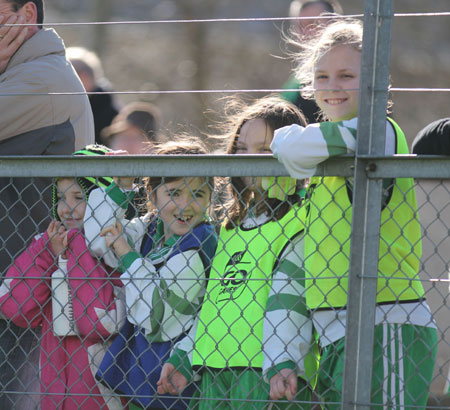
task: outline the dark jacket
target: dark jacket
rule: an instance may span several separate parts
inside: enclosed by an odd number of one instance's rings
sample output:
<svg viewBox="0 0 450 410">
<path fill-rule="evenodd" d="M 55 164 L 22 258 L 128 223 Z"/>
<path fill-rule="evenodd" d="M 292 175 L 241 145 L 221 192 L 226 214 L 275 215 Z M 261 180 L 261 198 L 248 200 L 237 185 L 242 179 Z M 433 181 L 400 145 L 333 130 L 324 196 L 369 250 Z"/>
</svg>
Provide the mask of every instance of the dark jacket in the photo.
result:
<svg viewBox="0 0 450 410">
<path fill-rule="evenodd" d="M 114 100 L 113 95 L 109 94 L 89 94 L 89 100 L 92 110 L 94 119 L 95 135 L 95 139 L 96 143 L 105 145 L 105 141 L 101 140 L 100 134 L 101 130 L 110 125 L 112 121 L 119 111 L 117 105 Z M 105 88 L 97 87 L 92 91 L 97 92 L 102 92 L 109 91 Z"/>
</svg>

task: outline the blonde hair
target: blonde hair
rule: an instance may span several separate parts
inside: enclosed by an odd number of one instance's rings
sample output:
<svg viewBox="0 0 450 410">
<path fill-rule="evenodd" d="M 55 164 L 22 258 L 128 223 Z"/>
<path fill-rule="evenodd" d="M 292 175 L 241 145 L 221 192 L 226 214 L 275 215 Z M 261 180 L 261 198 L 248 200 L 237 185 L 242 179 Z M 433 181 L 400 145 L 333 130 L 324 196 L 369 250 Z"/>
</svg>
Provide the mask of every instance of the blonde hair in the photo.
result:
<svg viewBox="0 0 450 410">
<path fill-rule="evenodd" d="M 362 48 L 363 27 L 361 20 L 351 19 L 340 19 L 329 24 L 315 37 L 309 41 L 301 43 L 301 51 L 293 55 L 297 63 L 297 68 L 294 70 L 295 76 L 303 87 L 301 90 L 302 96 L 311 100 L 314 96 L 313 84 L 315 68 L 319 60 L 329 51 L 333 48 L 340 45 L 350 45 L 356 50 L 361 52 Z"/>
</svg>

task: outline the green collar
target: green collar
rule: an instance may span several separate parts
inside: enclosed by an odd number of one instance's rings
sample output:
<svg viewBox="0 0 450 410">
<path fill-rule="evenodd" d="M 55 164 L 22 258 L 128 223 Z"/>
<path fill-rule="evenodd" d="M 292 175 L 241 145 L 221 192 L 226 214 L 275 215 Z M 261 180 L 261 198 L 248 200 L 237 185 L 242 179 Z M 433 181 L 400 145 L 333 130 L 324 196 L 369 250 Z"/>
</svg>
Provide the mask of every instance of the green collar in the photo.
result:
<svg viewBox="0 0 450 410">
<path fill-rule="evenodd" d="M 305 199 L 306 195 L 306 191 L 307 192 L 305 188 L 301 188 L 301 189 L 297 191 L 297 195 L 302 199 Z"/>
<path fill-rule="evenodd" d="M 169 239 L 163 242 L 165 234 L 164 233 L 164 224 L 162 220 L 158 219 L 155 234 L 153 239 L 152 248 L 147 256 L 152 260 L 160 259 L 166 255 L 174 246 L 181 236 L 176 234 L 172 235 Z"/>
</svg>

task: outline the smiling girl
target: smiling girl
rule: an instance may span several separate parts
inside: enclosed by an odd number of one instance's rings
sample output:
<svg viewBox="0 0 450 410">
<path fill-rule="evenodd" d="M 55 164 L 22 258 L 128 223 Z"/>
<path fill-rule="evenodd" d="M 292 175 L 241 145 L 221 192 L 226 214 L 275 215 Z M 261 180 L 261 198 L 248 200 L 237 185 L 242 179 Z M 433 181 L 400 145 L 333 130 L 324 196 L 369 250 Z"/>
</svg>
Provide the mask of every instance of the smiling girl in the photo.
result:
<svg viewBox="0 0 450 410">
<path fill-rule="evenodd" d="M 40 366 L 41 398 L 38 408 L 49 409 L 85 410 L 98 409 L 123 409 L 124 404 L 116 396 L 105 400 L 103 395 L 113 393 L 96 382 L 94 376 L 97 368 L 113 335 L 117 334 L 125 320 L 125 301 L 120 297 L 122 285 L 117 274 L 113 273 L 89 253 L 83 234 L 83 220 L 86 210 L 87 199 L 95 187 L 110 185 L 112 178 L 94 178 L 88 177 L 58 178 L 52 188 L 53 207 L 52 212 L 53 219 L 46 232 L 36 236 L 30 245 L 14 262 L 8 271 L 0 290 L 0 309 L 2 314 L 19 326 L 35 328 L 42 327 L 42 337 L 40 347 Z M 77 152 L 75 156 L 90 156 L 103 155 L 108 151 L 106 147 L 91 145 Z"/>
<path fill-rule="evenodd" d="M 122 272 L 121 279 L 126 289 L 127 322 L 104 359 L 97 377 L 120 394 L 132 397 L 132 409 L 134 404 L 147 408 L 185 408 L 186 404 L 181 400 L 155 397 L 156 385 L 162 365 L 174 343 L 184 337 L 191 327 L 205 292 L 205 283 L 217 242 L 214 230 L 207 217 L 213 191 L 214 179 L 206 177 L 150 177 L 145 181 L 151 206 L 148 215 L 130 220 L 123 219 L 133 195 L 133 178 L 115 178 L 115 182 L 106 189 L 99 188 L 90 195 L 85 221 L 86 233 L 92 252 L 105 260 L 109 266 L 116 267 Z M 183 138 L 162 144 L 152 149 L 152 153 L 158 155 L 193 155 L 206 154 L 205 148 L 198 140 Z"/>
<path fill-rule="evenodd" d="M 303 127 L 295 125 L 277 130 L 271 146 L 274 154 L 294 178 L 312 178 L 309 188 L 310 202 L 305 239 L 305 270 L 307 274 L 306 300 L 322 347 L 318 389 L 327 409 L 341 408 L 343 372 L 352 211 L 352 179 L 340 177 L 314 177 L 317 165 L 330 157 L 355 152 L 357 124 L 362 38 L 362 24 L 355 20 L 342 20 L 326 27 L 320 36 L 307 45 L 301 44 L 307 49 L 296 72 L 302 83 L 312 85 L 314 98 L 328 122 Z M 425 408 L 434 367 L 437 337 L 436 326 L 424 296 L 424 291 L 418 274 L 422 249 L 420 224 L 418 217 L 413 178 L 396 178 L 385 181 L 381 219 L 378 274 L 378 283 L 373 361 L 371 408 Z M 408 154 L 406 138 L 398 125 L 387 117 L 385 155 Z"/>
</svg>

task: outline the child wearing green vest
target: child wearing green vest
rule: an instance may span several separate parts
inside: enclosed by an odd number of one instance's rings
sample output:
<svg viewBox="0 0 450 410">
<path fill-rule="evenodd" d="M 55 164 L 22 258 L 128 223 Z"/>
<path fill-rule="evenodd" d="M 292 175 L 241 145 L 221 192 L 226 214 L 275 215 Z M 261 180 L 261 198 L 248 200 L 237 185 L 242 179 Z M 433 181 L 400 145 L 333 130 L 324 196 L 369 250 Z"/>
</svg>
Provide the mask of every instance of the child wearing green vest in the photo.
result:
<svg viewBox="0 0 450 410">
<path fill-rule="evenodd" d="M 300 353 L 293 354 L 295 379 L 299 386 L 296 398 L 301 408 L 308 409 L 311 398 L 311 388 L 309 381 L 316 370 L 316 361 L 312 360 L 312 367 L 305 366 L 305 357 L 310 354 L 313 337 L 312 324 L 304 301 L 304 271 L 300 268 L 303 264 L 303 239 L 304 225 L 298 190 L 301 184 L 290 178 L 231 177 L 231 202 L 226 209 L 224 222 L 220 232 L 217 251 L 214 257 L 205 296 L 195 329 L 177 347 L 164 367 L 159 382 L 159 393 L 180 394 L 192 376 L 195 368 L 201 376 L 200 399 L 195 403 L 200 410 L 213 409 L 266 408 L 272 391 L 266 379 L 277 375 L 276 362 L 280 357 L 265 354 L 266 349 L 275 342 L 274 331 L 265 325 L 265 319 L 275 312 L 285 310 L 295 310 L 298 327 L 290 336 Z M 252 154 L 269 153 L 274 129 L 291 124 L 305 125 L 304 118 L 295 106 L 277 97 L 265 97 L 246 107 L 242 107 L 234 122 L 227 153 L 232 154 Z M 282 301 L 270 296 L 273 278 L 280 282 L 281 277 L 285 284 L 284 291 L 292 296 Z M 278 319 L 281 325 L 286 317 Z"/>
<path fill-rule="evenodd" d="M 305 240 L 306 302 L 312 314 L 314 326 L 319 335 L 322 352 L 317 389 L 327 410 L 341 408 L 348 280 L 352 210 L 352 179 L 340 177 L 313 177 L 317 165 L 330 157 L 355 152 L 362 39 L 362 24 L 355 20 L 343 20 L 328 25 L 317 39 L 303 45 L 305 52 L 296 73 L 303 84 L 311 84 L 315 99 L 325 118 L 330 121 L 303 127 L 294 125 L 277 130 L 270 149 L 294 178 L 312 178 L 309 187 L 309 200 Z M 433 375 L 437 338 L 436 326 L 424 296 L 424 291 L 418 275 L 421 255 L 421 233 L 414 188 L 413 178 L 396 178 L 385 182 L 381 220 L 378 282 L 371 399 L 371 409 L 394 408 L 410 409 L 425 408 Z M 408 153 L 407 143 L 401 128 L 389 117 L 386 123 L 386 155 Z"/>
</svg>

